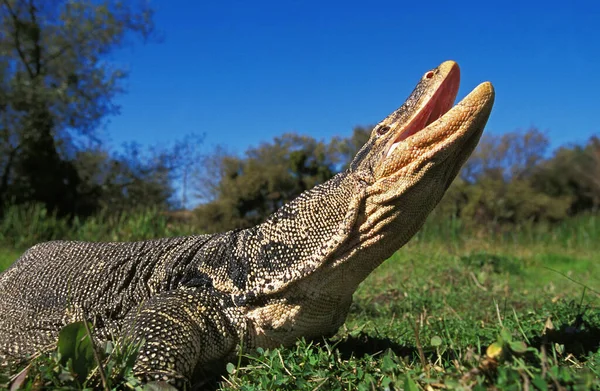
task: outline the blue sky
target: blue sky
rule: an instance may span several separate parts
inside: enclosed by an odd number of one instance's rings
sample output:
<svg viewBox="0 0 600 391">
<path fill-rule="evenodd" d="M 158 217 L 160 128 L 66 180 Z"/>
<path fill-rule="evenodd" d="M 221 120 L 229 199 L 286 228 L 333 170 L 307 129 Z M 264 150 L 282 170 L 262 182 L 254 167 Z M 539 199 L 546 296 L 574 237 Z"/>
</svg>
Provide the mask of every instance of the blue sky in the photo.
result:
<svg viewBox="0 0 600 391">
<path fill-rule="evenodd" d="M 154 0 L 155 23 L 164 38 L 162 43 L 139 44 L 118 53 L 113 60 L 129 69 L 130 76 L 125 85 L 128 92 L 117 99 L 122 114 L 111 118 L 104 132 L 113 147 L 132 140 L 148 145 L 169 143 L 190 133 L 206 134 L 202 150 L 209 152 L 217 143 L 239 152 L 288 131 L 307 134 L 319 139 L 350 135 L 354 126 L 376 123 L 401 104 L 424 72 L 447 59 L 455 59 L 463 71 L 459 99 L 482 81 L 490 80 L 496 88 L 496 103 L 486 131 L 495 134 L 536 126 L 547 133 L 554 147 L 567 143 L 581 143 L 600 132 L 598 116 L 600 112 L 600 1 L 499 2 L 415 1 L 196 1 Z"/>
</svg>

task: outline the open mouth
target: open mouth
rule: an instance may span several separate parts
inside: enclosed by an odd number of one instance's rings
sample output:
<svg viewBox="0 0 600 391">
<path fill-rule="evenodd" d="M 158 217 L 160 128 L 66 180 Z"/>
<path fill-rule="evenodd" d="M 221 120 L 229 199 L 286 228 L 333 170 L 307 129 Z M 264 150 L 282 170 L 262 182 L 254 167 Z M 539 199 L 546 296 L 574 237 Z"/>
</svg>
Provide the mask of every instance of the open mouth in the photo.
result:
<svg viewBox="0 0 600 391">
<path fill-rule="evenodd" d="M 455 62 L 449 61 L 440 66 L 437 71 L 445 74 L 435 90 L 429 93 L 430 97 L 424 97 L 423 101 L 412 116 L 401 129 L 396 130 L 397 136 L 393 139 L 386 155 L 386 157 L 391 155 L 401 142 L 424 129 L 448 112 L 452 107 L 457 95 L 460 83 L 460 70 L 458 66 Z M 423 78 L 436 77 L 435 71 L 428 71 Z"/>
</svg>

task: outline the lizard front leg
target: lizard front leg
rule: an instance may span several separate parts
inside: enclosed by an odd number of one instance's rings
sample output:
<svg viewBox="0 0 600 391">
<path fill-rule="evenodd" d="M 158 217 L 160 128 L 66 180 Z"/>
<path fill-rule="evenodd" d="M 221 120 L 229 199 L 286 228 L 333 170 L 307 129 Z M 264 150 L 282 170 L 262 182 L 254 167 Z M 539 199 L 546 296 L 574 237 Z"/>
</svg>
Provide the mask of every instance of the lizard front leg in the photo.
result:
<svg viewBox="0 0 600 391">
<path fill-rule="evenodd" d="M 165 292 L 151 298 L 129 313 L 125 321 L 124 335 L 131 341 L 143 341 L 134 369 L 135 374 L 145 380 L 163 380 L 179 385 L 188 383 L 197 370 L 206 369 L 207 365 L 224 360 L 235 353 L 236 346 L 242 342 L 245 334 L 245 321 L 240 312 L 233 305 L 229 305 L 226 297 L 200 288 L 185 288 L 177 290 Z"/>
</svg>

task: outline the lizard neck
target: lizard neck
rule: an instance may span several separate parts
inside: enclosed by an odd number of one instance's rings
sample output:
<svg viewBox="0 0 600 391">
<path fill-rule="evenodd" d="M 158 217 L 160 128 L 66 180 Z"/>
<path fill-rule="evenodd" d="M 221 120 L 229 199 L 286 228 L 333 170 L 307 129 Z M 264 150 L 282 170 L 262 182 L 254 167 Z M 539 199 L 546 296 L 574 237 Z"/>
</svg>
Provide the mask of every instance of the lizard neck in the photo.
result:
<svg viewBox="0 0 600 391">
<path fill-rule="evenodd" d="M 267 294 L 280 291 L 290 284 L 303 279 L 328 262 L 335 251 L 347 238 L 349 233 L 354 227 L 359 211 L 360 201 L 363 193 L 360 184 L 352 175 L 341 173 L 325 183 L 305 192 L 270 216 L 265 222 L 255 227 L 237 232 L 237 237 L 233 259 L 245 259 L 249 263 L 248 274 L 248 292 Z"/>
</svg>

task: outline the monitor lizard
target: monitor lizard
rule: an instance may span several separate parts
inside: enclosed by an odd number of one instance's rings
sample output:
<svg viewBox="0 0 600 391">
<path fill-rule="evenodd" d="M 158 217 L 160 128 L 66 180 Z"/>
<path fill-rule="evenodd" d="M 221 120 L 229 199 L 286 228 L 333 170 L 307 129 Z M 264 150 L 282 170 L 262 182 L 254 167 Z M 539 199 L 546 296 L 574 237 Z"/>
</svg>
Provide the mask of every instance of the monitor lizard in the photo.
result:
<svg viewBox="0 0 600 391">
<path fill-rule="evenodd" d="M 15 362 L 54 346 L 60 329 L 71 322 L 85 319 L 93 322 L 95 338 L 100 341 L 127 336 L 142 343 L 134 368 L 136 374 L 146 380 L 162 380 L 186 385 L 204 368 L 232 357 L 240 348 L 273 347 L 292 344 L 300 337 L 313 338 L 334 333 L 345 321 L 354 291 L 373 270 L 407 242 L 421 227 L 477 144 L 492 109 L 494 90 L 491 83 L 483 82 L 453 108 L 460 81 L 459 67 L 454 61 L 447 61 L 424 74 L 404 104 L 375 126 L 368 140 L 345 171 L 303 193 L 255 227 L 211 235 L 201 235 L 134 242 L 111 242 L 105 243 L 54 241 L 36 245 L 28 250 L 8 269 L 0 275 L 0 362 Z"/>
</svg>

